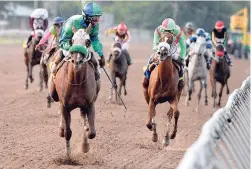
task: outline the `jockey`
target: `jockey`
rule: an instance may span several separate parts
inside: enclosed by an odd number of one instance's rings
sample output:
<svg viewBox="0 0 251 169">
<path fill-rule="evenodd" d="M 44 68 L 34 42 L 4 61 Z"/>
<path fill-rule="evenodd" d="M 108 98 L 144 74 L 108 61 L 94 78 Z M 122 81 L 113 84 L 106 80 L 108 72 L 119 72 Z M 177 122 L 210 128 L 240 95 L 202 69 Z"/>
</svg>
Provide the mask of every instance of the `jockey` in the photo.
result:
<svg viewBox="0 0 251 169">
<path fill-rule="evenodd" d="M 128 44 L 130 40 L 131 37 L 127 27 L 125 23 L 121 22 L 119 25 L 113 28 L 108 28 L 110 29 L 105 30 L 105 34 L 106 36 L 110 34 L 114 34 L 116 35 L 115 40 L 116 41 L 118 41 L 122 43 L 122 50 L 126 53 L 127 59 L 126 57 L 128 65 L 131 65 L 131 58 L 128 52 L 128 46 L 129 46 Z M 109 54 L 108 59 L 108 63 L 109 63 L 111 58 L 111 54 Z"/>
<path fill-rule="evenodd" d="M 186 39 L 188 39 L 195 34 L 195 28 L 193 23 L 191 22 L 187 22 L 184 28 L 184 33 L 186 37 Z"/>
<path fill-rule="evenodd" d="M 91 43 L 95 52 L 97 52 L 100 58 L 99 60 L 99 64 L 102 68 L 105 64 L 105 60 L 103 54 L 103 47 L 98 37 L 99 27 L 99 19 L 102 14 L 102 10 L 100 6 L 94 2 L 90 2 L 85 5 L 82 11 L 82 15 L 74 15 L 67 19 L 64 24 L 61 31 L 60 36 L 59 42 L 60 50 L 60 54 L 55 60 L 52 64 L 52 66 L 51 70 L 54 76 L 55 76 L 56 72 L 56 68 L 57 66 L 61 61 L 64 57 L 70 57 L 70 54 L 68 50 L 69 50 L 72 45 L 72 39 L 74 32 L 78 30 L 79 29 L 86 29 L 86 32 L 89 33 Z M 99 80 L 100 76 L 97 66 L 95 66 L 95 76 L 96 80 Z M 97 64 L 95 59 L 93 56 L 90 61 L 95 65 Z"/>
<path fill-rule="evenodd" d="M 172 58 L 180 65 L 179 78 L 181 81 L 183 78 L 183 61 L 186 54 L 186 49 L 185 36 L 182 30 L 181 29 L 178 25 L 176 25 L 174 20 L 170 18 L 166 18 L 162 23 L 162 25 L 158 26 L 155 30 L 154 34 L 153 47 L 154 52 L 150 57 L 148 63 L 147 68 L 144 74 L 145 76 L 143 83 L 143 85 L 146 89 L 147 88 L 149 84 L 150 74 L 150 66 L 153 62 L 155 55 L 156 52 L 158 48 L 158 46 L 163 35 L 170 35 L 173 37 L 173 41 L 171 43 L 170 41 L 167 43 L 170 43 L 171 47 L 174 47 L 178 45 L 180 46 L 180 52 L 179 54 L 177 49 L 176 52 L 172 54 Z"/>
<path fill-rule="evenodd" d="M 217 21 L 215 25 L 215 27 L 212 32 L 212 41 L 215 47 L 216 46 L 218 45 L 216 44 L 222 44 L 224 47 L 225 57 L 227 62 L 229 66 L 232 66 L 232 64 L 231 60 L 226 51 L 226 47 L 228 42 L 228 34 L 227 30 L 224 25 L 224 22 L 222 21 Z"/>
<path fill-rule="evenodd" d="M 47 29 L 48 25 L 48 11 L 46 9 L 40 8 L 36 8 L 38 9 L 35 9 L 32 13 L 29 18 L 29 25 L 32 31 L 30 36 L 28 38 L 26 45 L 28 47 L 31 40 L 35 33 L 35 30 L 40 29 L 42 29 L 44 31 Z"/>
<path fill-rule="evenodd" d="M 60 31 L 64 21 L 61 17 L 55 17 L 53 20 L 53 24 L 46 33 L 40 41 L 38 45 L 36 46 L 36 50 L 39 49 L 45 45 L 47 41 L 51 36 L 52 35 L 53 37 L 53 41 L 55 38 L 56 46 L 59 46 L 58 42 L 59 34 L 60 36 Z"/>
<path fill-rule="evenodd" d="M 206 41 L 206 49 L 208 50 L 212 50 L 212 42 L 210 37 L 208 33 L 207 34 L 203 28 L 199 28 L 196 30 L 196 34 L 190 37 L 188 41 L 187 42 L 187 48 L 190 48 L 190 46 L 192 43 L 196 43 L 197 38 L 200 37 L 204 37 Z M 208 57 L 205 53 L 205 56 L 204 54 L 205 58 L 207 65 L 208 70 L 210 68 L 209 55 Z M 188 67 L 190 55 L 190 54 L 189 52 L 185 60 L 186 66 L 187 67 Z"/>
</svg>

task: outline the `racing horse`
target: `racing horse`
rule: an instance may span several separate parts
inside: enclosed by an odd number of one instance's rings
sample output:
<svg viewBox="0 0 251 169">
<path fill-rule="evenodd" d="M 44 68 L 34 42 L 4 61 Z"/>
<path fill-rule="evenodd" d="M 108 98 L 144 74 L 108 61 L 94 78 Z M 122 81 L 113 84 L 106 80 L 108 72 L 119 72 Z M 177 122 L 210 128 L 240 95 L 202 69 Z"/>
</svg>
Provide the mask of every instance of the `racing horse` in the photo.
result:
<svg viewBox="0 0 251 169">
<path fill-rule="evenodd" d="M 117 87 L 116 78 L 119 78 L 120 82 L 120 83 L 118 91 L 118 95 L 121 96 L 121 91 L 123 86 L 124 90 L 124 95 L 127 95 L 126 84 L 127 74 L 128 70 L 128 66 L 126 57 L 126 53 L 122 49 L 122 44 L 119 42 L 114 42 L 112 45 L 110 53 L 111 57 L 109 66 L 110 68 L 110 74 L 112 81 L 114 85 L 114 89 L 112 86 L 109 99 L 112 101 L 113 99 L 113 90 L 115 90 L 117 91 Z M 115 94 L 116 103 L 118 101 L 117 94 Z"/>
<path fill-rule="evenodd" d="M 183 80 L 179 80 L 179 76 L 178 71 L 179 67 L 177 63 L 171 58 L 172 54 L 175 49 L 175 45 L 169 45 L 166 41 L 166 39 L 170 39 L 171 42 L 173 38 L 163 36 L 160 43 L 159 43 L 157 52 L 155 56 L 157 59 L 158 63 L 157 67 L 152 70 L 149 82 L 149 86 L 147 88 L 143 82 L 143 91 L 145 99 L 148 105 L 148 118 L 146 124 L 147 128 L 151 131 L 153 131 L 152 140 L 155 143 L 158 139 L 158 135 L 157 135 L 155 119 L 156 113 L 156 108 L 157 104 L 164 103 L 168 101 L 170 104 L 170 108 L 167 113 L 168 119 L 167 127 L 164 140 L 163 141 L 163 146 L 169 146 L 169 139 L 173 139 L 176 137 L 179 114 L 178 104 L 182 91 L 184 84 Z M 173 128 L 170 135 L 170 128 L 172 124 L 172 118 L 174 115 L 174 123 Z M 176 49 L 177 51 L 177 46 Z"/>
<path fill-rule="evenodd" d="M 188 90 L 185 103 L 187 107 L 189 104 L 190 99 L 191 101 L 191 95 L 193 91 L 195 81 L 199 81 L 200 83 L 200 88 L 197 97 L 197 102 L 196 111 L 200 110 L 199 109 L 199 105 L 201 97 L 201 93 L 204 87 L 205 93 L 205 105 L 208 105 L 207 86 L 207 79 L 208 71 L 206 63 L 205 55 L 209 56 L 210 54 L 210 52 L 206 50 L 206 39 L 203 37 L 198 37 L 196 41 L 196 42 L 191 44 L 191 51 L 188 53 L 191 55 L 189 63 L 187 70 L 187 78 L 186 83 L 187 81 Z"/>
<path fill-rule="evenodd" d="M 35 50 L 36 45 L 37 45 L 42 38 L 44 34 L 44 31 L 42 29 L 39 29 L 35 30 L 34 36 L 33 36 L 31 41 L 27 48 L 24 49 L 24 60 L 27 70 L 27 74 L 25 82 L 25 89 L 28 89 L 28 81 L 30 78 L 30 82 L 31 84 L 34 80 L 32 75 L 32 71 L 34 66 L 40 64 L 41 56 L 42 56 L 42 52 Z M 40 79 L 42 78 L 40 73 L 39 75 Z"/>
<path fill-rule="evenodd" d="M 224 47 L 222 44 L 218 44 L 216 47 L 216 53 L 215 57 L 212 60 L 211 67 L 209 73 L 210 77 L 210 81 L 212 89 L 213 104 L 213 108 L 217 107 L 216 106 L 217 91 L 216 90 L 216 82 L 220 83 L 221 85 L 219 95 L 218 105 L 220 108 L 221 103 L 221 99 L 224 86 L 226 85 L 226 94 L 229 94 L 230 92 L 228 84 L 228 80 L 230 77 L 230 69 L 227 63 L 225 58 Z"/>
<path fill-rule="evenodd" d="M 97 66 L 97 62 L 94 57 L 92 52 L 89 52 L 85 45 L 90 43 L 89 36 L 84 29 L 80 29 L 73 35 L 73 44 L 70 50 L 70 58 L 67 57 L 58 65 L 57 72 L 54 78 L 51 73 L 49 83 L 49 92 L 54 101 L 59 102 L 60 107 L 61 117 L 59 128 L 59 134 L 61 137 L 65 137 L 66 143 L 66 153 L 69 157 L 71 151 L 70 146 L 70 141 L 72 134 L 70 126 L 71 122 L 71 111 L 77 108 L 80 108 L 80 114 L 84 121 L 84 126 L 83 131 L 84 135 L 82 145 L 82 151 L 86 154 L 89 150 L 89 146 L 88 139 L 94 139 L 96 135 L 95 122 L 95 102 L 98 96 L 99 91 L 100 87 L 100 82 L 96 81 L 95 76 L 95 66 Z M 59 54 L 59 52 L 56 52 L 55 55 Z"/>
</svg>

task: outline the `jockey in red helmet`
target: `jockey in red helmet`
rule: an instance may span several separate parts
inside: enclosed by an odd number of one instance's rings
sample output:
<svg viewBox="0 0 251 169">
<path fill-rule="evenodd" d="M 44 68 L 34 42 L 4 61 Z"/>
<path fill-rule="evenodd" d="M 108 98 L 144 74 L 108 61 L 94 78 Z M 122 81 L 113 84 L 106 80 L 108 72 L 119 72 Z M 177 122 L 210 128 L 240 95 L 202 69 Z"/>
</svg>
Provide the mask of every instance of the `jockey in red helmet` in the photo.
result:
<svg viewBox="0 0 251 169">
<path fill-rule="evenodd" d="M 127 59 L 128 66 L 129 65 L 131 65 L 131 60 L 130 56 L 128 52 L 128 47 L 129 47 L 128 43 L 129 43 L 131 37 L 127 27 L 125 23 L 121 22 L 119 25 L 113 28 L 108 28 L 110 29 L 105 30 L 105 34 L 106 36 L 110 34 L 114 34 L 116 35 L 115 40 L 115 41 L 123 43 L 122 44 L 122 50 L 126 53 Z M 109 64 L 111 57 L 111 55 L 109 55 L 108 62 Z"/>
<path fill-rule="evenodd" d="M 232 64 L 231 60 L 226 51 L 226 47 L 228 39 L 228 34 L 227 29 L 226 29 L 223 21 L 217 21 L 215 25 L 215 27 L 212 32 L 212 41 L 215 47 L 216 46 L 219 44 L 222 44 L 224 47 L 225 57 L 227 62 L 229 66 L 232 66 Z"/>
</svg>

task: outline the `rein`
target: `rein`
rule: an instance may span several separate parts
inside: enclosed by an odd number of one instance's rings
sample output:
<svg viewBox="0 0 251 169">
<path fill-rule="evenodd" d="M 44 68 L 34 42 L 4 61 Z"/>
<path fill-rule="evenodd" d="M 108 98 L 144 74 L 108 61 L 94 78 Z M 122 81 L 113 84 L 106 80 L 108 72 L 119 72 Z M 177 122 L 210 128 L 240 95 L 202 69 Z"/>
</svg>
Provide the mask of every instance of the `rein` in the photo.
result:
<svg viewBox="0 0 251 169">
<path fill-rule="evenodd" d="M 86 81 L 89 77 L 88 75 L 82 82 L 78 83 L 71 83 L 68 78 L 69 77 L 66 77 L 67 83 L 73 86 L 79 86 L 83 84 L 85 81 L 86 83 Z M 93 69 L 94 71 L 94 67 L 93 63 L 88 62 Z"/>
</svg>

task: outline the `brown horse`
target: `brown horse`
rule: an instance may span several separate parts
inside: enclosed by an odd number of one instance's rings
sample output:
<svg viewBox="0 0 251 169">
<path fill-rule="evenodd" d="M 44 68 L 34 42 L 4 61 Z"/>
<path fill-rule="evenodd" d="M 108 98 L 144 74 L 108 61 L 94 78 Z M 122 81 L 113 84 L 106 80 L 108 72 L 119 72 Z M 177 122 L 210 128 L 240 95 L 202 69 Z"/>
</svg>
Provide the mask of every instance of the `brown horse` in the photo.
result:
<svg viewBox="0 0 251 169">
<path fill-rule="evenodd" d="M 110 73 L 112 81 L 114 85 L 114 89 L 112 87 L 109 99 L 112 100 L 113 98 L 113 90 L 115 90 L 117 91 L 116 77 L 117 78 L 119 78 L 120 82 L 119 88 L 118 90 L 118 95 L 121 96 L 121 91 L 123 86 L 124 88 L 124 95 L 127 95 L 126 84 L 127 74 L 128 68 L 128 64 L 126 58 L 126 53 L 123 52 L 121 43 L 117 42 L 116 42 L 112 44 L 111 54 L 110 67 Z M 117 95 L 115 94 L 116 103 L 118 100 Z"/>
<path fill-rule="evenodd" d="M 40 51 L 34 49 L 39 42 L 43 36 L 44 35 L 44 31 L 42 30 L 37 30 L 35 35 L 32 39 L 30 43 L 29 47 L 25 48 L 24 51 L 24 60 L 27 70 L 27 76 L 25 82 L 25 89 L 28 89 L 28 80 L 30 79 L 31 84 L 34 80 L 32 74 L 33 66 L 40 64 L 40 61 L 42 54 Z M 42 78 L 40 73 L 40 78 Z M 40 87 L 41 89 L 41 86 Z"/>
<path fill-rule="evenodd" d="M 146 125 L 149 130 L 153 131 L 152 141 L 155 142 L 158 140 L 158 136 L 156 130 L 155 115 L 156 117 L 156 108 L 157 104 L 162 103 L 169 102 L 171 106 L 167 114 L 168 118 L 167 129 L 163 142 L 163 146 L 169 146 L 169 138 L 173 140 L 176 136 L 178 120 L 180 113 L 178 109 L 178 104 L 183 87 L 184 83 L 183 81 L 179 81 L 178 68 L 176 64 L 170 55 L 169 50 L 170 52 L 170 45 L 162 41 L 159 45 L 157 53 L 158 66 L 151 72 L 151 74 L 148 88 L 145 88 L 143 83 L 144 92 L 144 96 L 146 101 L 148 105 L 148 119 Z M 170 137 L 169 134 L 173 115 L 175 120 L 173 129 Z"/>
<path fill-rule="evenodd" d="M 67 155 L 70 155 L 70 141 L 72 133 L 70 126 L 71 120 L 71 111 L 79 107 L 81 116 L 84 120 L 84 126 L 83 130 L 84 134 L 82 146 L 83 153 L 89 152 L 89 144 L 87 138 L 91 139 L 95 138 L 96 134 L 95 123 L 95 102 L 97 98 L 99 92 L 100 86 L 100 81 L 96 81 L 95 76 L 95 69 L 97 66 L 97 62 L 94 57 L 92 52 L 87 52 L 86 48 L 83 47 L 83 45 L 72 45 L 76 47 L 83 50 L 69 50 L 70 54 L 70 60 L 64 62 L 60 65 L 55 78 L 51 73 L 49 83 L 49 93 L 53 100 L 60 103 L 61 119 L 59 129 L 59 135 L 66 138 L 66 149 Z M 88 118 L 89 127 L 87 127 L 87 120 Z M 59 55 L 59 52 L 56 52 L 55 55 Z M 86 135 L 87 130 L 88 134 Z"/>
<path fill-rule="evenodd" d="M 210 77 L 210 81 L 212 89 L 212 96 L 214 99 L 213 106 L 215 109 L 216 105 L 216 99 L 217 95 L 216 88 L 216 82 L 219 82 L 221 85 L 219 96 L 218 105 L 219 107 L 221 104 L 221 99 L 224 86 L 226 85 L 227 89 L 226 93 L 229 94 L 230 92 L 228 85 L 228 80 L 230 76 L 230 69 L 224 57 L 224 49 L 223 45 L 217 45 L 216 48 L 216 58 L 212 59 L 212 62 L 211 67 L 209 73 Z"/>
<path fill-rule="evenodd" d="M 49 77 L 51 72 L 50 71 L 50 67 L 49 63 L 51 63 L 51 61 L 55 59 L 53 56 L 54 55 L 55 55 L 59 48 L 57 47 L 59 46 L 55 46 L 51 48 L 47 48 L 43 53 L 40 62 L 40 91 L 44 90 L 43 89 L 43 81 L 46 89 L 48 88 L 48 77 Z M 50 108 L 51 106 L 51 102 L 54 102 L 48 93 L 47 100 L 47 107 Z"/>
</svg>

